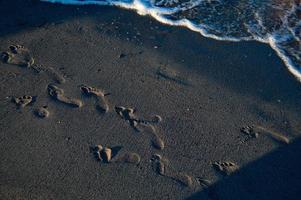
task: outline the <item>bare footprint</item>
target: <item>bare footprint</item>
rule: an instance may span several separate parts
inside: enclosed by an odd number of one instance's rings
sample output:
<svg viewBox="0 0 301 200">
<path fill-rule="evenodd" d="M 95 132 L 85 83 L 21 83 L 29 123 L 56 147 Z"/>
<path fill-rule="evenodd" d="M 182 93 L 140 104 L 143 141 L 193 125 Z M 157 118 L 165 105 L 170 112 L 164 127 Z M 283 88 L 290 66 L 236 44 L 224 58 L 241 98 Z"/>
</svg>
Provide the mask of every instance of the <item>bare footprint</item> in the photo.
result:
<svg viewBox="0 0 301 200">
<path fill-rule="evenodd" d="M 66 97 L 64 94 L 64 90 L 58 87 L 53 84 L 49 84 L 48 87 L 48 92 L 50 96 L 59 101 L 65 104 L 69 105 L 73 107 L 82 107 L 83 104 L 82 101 L 74 98 Z"/>
<path fill-rule="evenodd" d="M 34 64 L 34 60 L 32 56 L 30 54 L 29 50 L 24 47 L 20 45 L 18 45 L 12 46 L 14 45 L 10 46 L 8 51 L 2 53 L 1 56 L 2 61 L 8 64 L 17 65 L 23 67 L 30 67 Z"/>
<path fill-rule="evenodd" d="M 45 118 L 49 117 L 50 113 L 47 109 L 47 108 L 45 105 L 44 107 L 38 108 L 35 112 L 36 115 L 41 118 Z"/>
<path fill-rule="evenodd" d="M 32 69 L 37 73 L 45 72 L 47 75 L 57 83 L 60 84 L 62 84 L 66 82 L 66 80 L 62 74 L 61 74 L 53 68 L 51 67 L 45 67 L 40 65 L 34 64 L 31 66 L 31 70 Z"/>
<path fill-rule="evenodd" d="M 45 70 L 50 77 L 52 77 L 52 79 L 54 79 L 57 83 L 62 84 L 66 82 L 65 78 L 53 68 L 52 67 L 48 67 L 46 68 L 45 69 Z"/>
<path fill-rule="evenodd" d="M 244 126 L 246 127 L 242 127 L 240 130 L 240 132 L 244 134 L 247 137 L 242 141 L 240 142 L 243 143 L 244 143 L 252 139 L 258 138 L 259 134 L 259 133 L 254 130 L 253 127 L 249 126 Z"/>
<path fill-rule="evenodd" d="M 151 142 L 154 148 L 155 147 L 156 149 L 163 150 L 165 147 L 164 141 L 161 138 L 157 132 L 157 131 L 153 125 L 138 124 L 140 125 L 136 125 L 139 126 L 144 127 L 145 132 L 149 133 L 149 134 L 151 137 Z"/>
<path fill-rule="evenodd" d="M 149 120 L 144 119 L 136 117 L 135 113 L 135 109 L 131 108 L 126 108 L 122 106 L 115 106 L 115 110 L 117 114 L 127 121 L 128 121 L 131 123 L 129 124 L 134 124 L 133 122 L 134 122 L 137 124 L 143 124 L 147 125 L 152 124 L 157 124 L 161 122 L 162 121 L 162 117 L 158 115 L 153 116 L 153 118 Z M 132 122 L 130 121 L 134 121 Z"/>
<path fill-rule="evenodd" d="M 117 114 L 127 122 L 129 123 L 129 124 L 135 131 L 140 132 L 146 132 L 150 134 L 151 138 L 152 145 L 156 148 L 160 150 L 163 150 L 165 146 L 163 141 L 157 132 L 157 131 L 153 125 L 149 122 L 158 123 L 163 120 L 162 119 L 160 116 L 156 115 L 153 120 L 149 121 L 144 120 L 137 118 L 135 114 L 134 115 L 135 111 L 133 108 L 126 108 L 122 106 L 115 106 L 115 110 Z"/>
<path fill-rule="evenodd" d="M 123 153 L 119 153 L 119 151 L 121 148 L 120 146 L 114 147 L 103 147 L 102 145 L 98 145 L 92 149 L 93 152 L 97 160 L 104 163 L 124 163 L 139 164 L 141 159 L 139 155 L 136 153 L 129 152 Z"/>
<path fill-rule="evenodd" d="M 87 95 L 88 96 L 93 96 L 97 99 L 97 103 L 96 108 L 102 113 L 107 113 L 109 110 L 109 105 L 105 97 L 105 95 L 103 91 L 102 90 L 95 87 L 93 87 L 84 85 L 80 87 L 83 93 Z"/>
<path fill-rule="evenodd" d="M 291 143 L 290 142 L 289 138 L 280 133 L 270 130 L 261 126 L 255 126 L 254 129 L 255 130 L 262 134 L 264 134 L 276 141 L 282 143 L 287 144 Z"/>
<path fill-rule="evenodd" d="M 158 154 L 154 154 L 152 158 L 153 166 L 154 170 L 160 175 L 170 178 L 180 183 L 184 186 L 188 187 L 192 187 L 193 185 L 193 178 L 185 173 L 177 172 L 169 166 L 169 161 Z"/>
<path fill-rule="evenodd" d="M 25 96 L 18 97 L 14 97 L 13 100 L 16 104 L 18 106 L 22 108 L 26 106 L 32 102 L 33 101 L 33 97 L 28 95 L 23 95 Z"/>
<path fill-rule="evenodd" d="M 129 124 L 135 131 L 140 132 L 141 130 L 137 127 L 138 123 L 139 120 L 138 120 L 134 114 L 134 109 L 130 108 L 126 108 L 122 106 L 115 106 L 115 110 L 117 114 L 127 122 L 129 123 Z"/>
<path fill-rule="evenodd" d="M 28 49 L 20 45 L 16 45 L 14 46 L 10 46 L 8 51 L 4 52 L 2 52 L 1 57 L 1 58 L 4 63 L 21 66 L 22 67 L 30 67 L 36 71 L 38 72 L 43 71 L 45 71 L 52 78 L 58 83 L 65 83 L 65 78 L 54 69 L 55 68 L 50 67 L 46 68 L 46 67 L 39 66 L 35 64 L 34 65 L 34 60 L 30 53 Z"/>
<path fill-rule="evenodd" d="M 229 175 L 233 173 L 239 169 L 239 166 L 234 163 L 229 161 L 224 161 L 226 162 L 217 162 L 213 163 L 213 167 L 217 170 L 225 175 Z"/>
<path fill-rule="evenodd" d="M 265 135 L 280 143 L 289 144 L 290 142 L 289 138 L 280 133 L 278 133 L 274 131 L 268 129 L 261 126 L 247 126 L 242 128 L 241 127 L 241 132 L 245 134 L 248 137 L 246 141 L 252 138 L 256 138 L 260 135 Z M 245 142 L 244 140 L 243 142 Z"/>
</svg>

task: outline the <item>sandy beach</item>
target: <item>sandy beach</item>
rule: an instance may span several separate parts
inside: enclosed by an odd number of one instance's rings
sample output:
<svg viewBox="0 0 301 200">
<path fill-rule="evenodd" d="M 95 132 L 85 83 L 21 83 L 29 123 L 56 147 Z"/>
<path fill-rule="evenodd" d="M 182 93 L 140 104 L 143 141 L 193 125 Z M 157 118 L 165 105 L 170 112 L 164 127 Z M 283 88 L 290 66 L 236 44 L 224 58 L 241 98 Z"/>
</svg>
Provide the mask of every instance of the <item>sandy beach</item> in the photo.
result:
<svg viewBox="0 0 301 200">
<path fill-rule="evenodd" d="M 177 200 L 206 199 L 300 199 L 301 167 L 301 122 L 301 84 L 289 73 L 281 60 L 268 45 L 256 42 L 226 42 L 213 40 L 181 27 L 173 27 L 161 24 L 146 16 L 139 16 L 134 12 L 111 7 L 91 6 L 70 6 L 19 0 L 12 1 L 0 0 L 0 50 L 1 54 L 0 71 L 0 200 L 51 199 L 102 199 L 106 200 L 117 199 L 173 199 Z"/>
</svg>

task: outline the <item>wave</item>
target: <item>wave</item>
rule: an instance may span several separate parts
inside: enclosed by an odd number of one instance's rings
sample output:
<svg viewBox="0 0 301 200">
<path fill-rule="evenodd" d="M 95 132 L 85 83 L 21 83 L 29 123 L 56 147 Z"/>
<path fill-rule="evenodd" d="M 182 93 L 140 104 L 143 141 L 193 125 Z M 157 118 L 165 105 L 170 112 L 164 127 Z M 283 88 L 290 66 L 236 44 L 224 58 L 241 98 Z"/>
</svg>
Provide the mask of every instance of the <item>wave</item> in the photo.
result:
<svg viewBox="0 0 301 200">
<path fill-rule="evenodd" d="M 301 82 L 301 0 L 41 0 L 46 2 L 79 5 L 104 5 L 117 6 L 122 8 L 134 10 L 141 15 L 149 15 L 162 23 L 174 26 L 183 26 L 204 36 L 218 40 L 239 42 L 240 41 L 249 41 L 253 40 L 268 44 L 273 48 L 292 74 Z"/>
</svg>

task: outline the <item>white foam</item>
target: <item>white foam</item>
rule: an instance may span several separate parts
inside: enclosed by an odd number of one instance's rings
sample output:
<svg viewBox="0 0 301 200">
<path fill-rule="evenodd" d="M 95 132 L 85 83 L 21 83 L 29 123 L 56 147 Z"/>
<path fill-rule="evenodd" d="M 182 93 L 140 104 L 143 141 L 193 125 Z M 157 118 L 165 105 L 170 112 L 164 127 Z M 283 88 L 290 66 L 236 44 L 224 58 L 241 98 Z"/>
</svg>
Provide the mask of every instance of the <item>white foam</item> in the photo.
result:
<svg viewBox="0 0 301 200">
<path fill-rule="evenodd" d="M 193 31 L 198 32 L 205 37 L 211 38 L 216 40 L 227 41 L 233 41 L 238 42 L 244 40 L 248 41 L 254 39 L 251 37 L 244 37 L 240 38 L 230 37 L 223 37 L 217 36 L 213 34 L 208 34 L 206 25 L 197 25 L 186 19 L 177 20 L 173 20 L 167 19 L 164 15 L 172 14 L 180 10 L 176 8 L 171 9 L 167 9 L 156 7 L 151 7 L 150 5 L 146 5 L 146 3 L 139 0 L 135 0 L 131 3 L 125 2 L 115 1 L 108 2 L 88 0 L 87 1 L 65 0 L 40 0 L 46 2 L 66 4 L 79 5 L 112 5 L 120 7 L 126 9 L 135 10 L 138 14 L 143 15 L 147 15 L 151 16 L 158 21 L 164 24 L 175 26 L 180 26 L 185 27 Z M 204 1 L 201 0 L 197 2 Z M 198 4 L 194 4 L 194 6 L 196 5 Z"/>
<path fill-rule="evenodd" d="M 283 61 L 287 67 L 290 72 L 297 78 L 297 80 L 301 82 L 301 75 L 300 71 L 296 68 L 292 62 L 278 46 L 277 48 L 277 43 L 274 37 L 275 36 L 270 36 L 268 40 L 269 40 L 269 45 L 270 43 L 271 48 L 275 50 L 277 54 Z"/>
</svg>

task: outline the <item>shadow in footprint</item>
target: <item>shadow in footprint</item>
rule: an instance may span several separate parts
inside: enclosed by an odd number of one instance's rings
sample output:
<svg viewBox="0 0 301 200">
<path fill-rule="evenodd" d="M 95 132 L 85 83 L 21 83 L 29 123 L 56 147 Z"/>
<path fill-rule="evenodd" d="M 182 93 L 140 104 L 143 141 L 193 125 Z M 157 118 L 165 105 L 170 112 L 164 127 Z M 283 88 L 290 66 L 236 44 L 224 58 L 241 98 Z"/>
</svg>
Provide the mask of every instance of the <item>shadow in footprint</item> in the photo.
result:
<svg viewBox="0 0 301 200">
<path fill-rule="evenodd" d="M 112 153 L 112 158 L 114 158 L 120 151 L 123 147 L 124 146 L 113 146 L 115 147 L 111 147 Z"/>
</svg>

